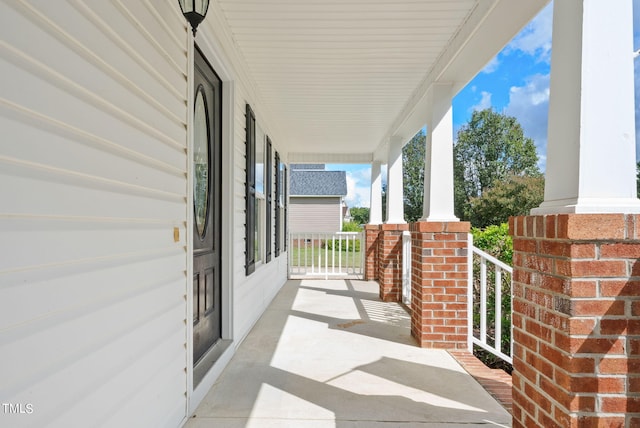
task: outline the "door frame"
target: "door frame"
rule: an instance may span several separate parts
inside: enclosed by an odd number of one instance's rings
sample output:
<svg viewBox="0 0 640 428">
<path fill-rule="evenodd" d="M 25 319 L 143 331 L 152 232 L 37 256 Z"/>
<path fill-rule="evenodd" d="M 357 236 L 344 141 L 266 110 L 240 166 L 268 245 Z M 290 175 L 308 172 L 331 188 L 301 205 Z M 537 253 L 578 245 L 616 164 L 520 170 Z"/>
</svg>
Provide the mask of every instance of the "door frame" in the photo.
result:
<svg viewBox="0 0 640 428">
<path fill-rule="evenodd" d="M 233 259 L 232 255 L 233 245 L 233 196 L 234 132 L 235 78 L 227 64 L 207 34 L 206 27 L 199 29 L 195 39 L 190 31 L 186 31 L 187 48 L 187 222 L 185 231 L 187 244 L 186 305 L 186 390 L 187 394 L 186 407 L 186 415 L 193 413 L 222 371 L 232 356 L 233 328 Z M 222 163 L 221 196 L 221 258 L 220 262 L 221 286 L 221 342 L 210 350 L 216 353 L 210 357 L 215 359 L 215 363 L 202 377 L 197 386 L 194 381 L 193 338 L 193 281 L 188 279 L 193 278 L 193 229 L 194 223 L 193 196 L 193 129 L 195 93 L 193 85 L 194 75 L 195 43 L 222 82 L 222 136 L 221 159 Z"/>
</svg>

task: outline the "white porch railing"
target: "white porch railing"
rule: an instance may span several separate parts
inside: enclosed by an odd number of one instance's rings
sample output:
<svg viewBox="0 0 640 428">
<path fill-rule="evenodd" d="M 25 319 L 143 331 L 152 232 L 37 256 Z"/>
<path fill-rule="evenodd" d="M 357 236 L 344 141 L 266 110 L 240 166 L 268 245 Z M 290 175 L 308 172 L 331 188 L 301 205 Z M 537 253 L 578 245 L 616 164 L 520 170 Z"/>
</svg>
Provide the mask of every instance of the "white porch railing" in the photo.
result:
<svg viewBox="0 0 640 428">
<path fill-rule="evenodd" d="M 512 268 L 489 254 L 473 246 L 473 237 L 469 233 L 469 248 L 473 250 L 468 253 L 469 272 L 474 274 L 469 275 L 468 292 L 468 335 L 469 351 L 473 351 L 474 344 L 490 352 L 508 363 L 512 364 L 512 342 L 510 338 L 508 354 L 503 351 L 502 339 L 503 327 L 503 314 L 508 316 L 509 328 L 511 328 L 510 307 L 508 313 L 503 310 L 503 287 L 509 290 L 509 303 L 511 298 Z"/>
<path fill-rule="evenodd" d="M 411 279 L 412 274 L 411 251 L 412 246 L 411 237 L 411 233 L 408 231 L 404 231 L 402 243 L 403 243 L 402 270 L 402 299 L 403 303 L 409 306 L 411 305 Z"/>
<path fill-rule="evenodd" d="M 328 278 L 332 276 L 359 276 L 363 274 L 364 258 L 364 237 L 362 232 L 350 232 L 316 233 L 290 233 L 289 240 L 289 277 L 304 276 L 311 276 Z"/>
</svg>

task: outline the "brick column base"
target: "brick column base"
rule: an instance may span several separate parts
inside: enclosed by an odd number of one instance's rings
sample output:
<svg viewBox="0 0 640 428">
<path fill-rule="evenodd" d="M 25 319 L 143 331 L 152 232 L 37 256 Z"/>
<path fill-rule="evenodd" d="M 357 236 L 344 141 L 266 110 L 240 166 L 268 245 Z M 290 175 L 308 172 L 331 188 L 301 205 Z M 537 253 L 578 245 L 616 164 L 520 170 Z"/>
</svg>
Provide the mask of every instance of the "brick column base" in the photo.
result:
<svg viewBox="0 0 640 428">
<path fill-rule="evenodd" d="M 380 285 L 380 299 L 386 302 L 393 301 L 400 301 L 402 292 L 402 232 L 409 230 L 409 224 L 384 224 L 380 226 L 378 252 L 378 281 Z"/>
<path fill-rule="evenodd" d="M 468 233 L 470 229 L 470 222 L 419 222 L 411 225 L 412 237 L 412 310 L 411 333 L 417 340 L 420 346 L 426 348 L 467 349 L 467 330 L 468 244 Z"/>
<path fill-rule="evenodd" d="M 378 249 L 379 243 L 380 225 L 365 225 L 364 229 L 365 241 L 364 249 L 365 253 L 364 274 L 364 280 L 378 280 Z"/>
<path fill-rule="evenodd" d="M 543 426 L 548 427 L 640 427 L 640 216 L 617 214 L 558 214 L 554 215 L 517 217 L 510 220 L 510 230 L 514 238 L 513 311 L 514 368 L 513 377 L 513 427 Z"/>
</svg>

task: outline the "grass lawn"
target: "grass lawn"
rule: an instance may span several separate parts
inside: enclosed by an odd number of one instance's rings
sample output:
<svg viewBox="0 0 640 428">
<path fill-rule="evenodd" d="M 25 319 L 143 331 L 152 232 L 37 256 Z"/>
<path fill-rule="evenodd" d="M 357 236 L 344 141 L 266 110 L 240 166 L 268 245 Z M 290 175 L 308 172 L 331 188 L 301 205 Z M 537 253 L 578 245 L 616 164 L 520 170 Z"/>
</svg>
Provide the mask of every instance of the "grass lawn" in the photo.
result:
<svg viewBox="0 0 640 428">
<path fill-rule="evenodd" d="M 299 248 L 295 247 L 288 249 L 291 253 L 291 267 L 311 267 L 312 265 L 316 267 L 320 266 L 324 267 L 326 262 L 328 267 L 337 267 L 341 265 L 343 270 L 347 267 L 354 268 L 360 272 L 362 256 L 361 251 L 338 251 L 328 250 L 324 248 L 320 248 L 319 245 L 314 246 L 308 245 L 309 246 Z"/>
</svg>

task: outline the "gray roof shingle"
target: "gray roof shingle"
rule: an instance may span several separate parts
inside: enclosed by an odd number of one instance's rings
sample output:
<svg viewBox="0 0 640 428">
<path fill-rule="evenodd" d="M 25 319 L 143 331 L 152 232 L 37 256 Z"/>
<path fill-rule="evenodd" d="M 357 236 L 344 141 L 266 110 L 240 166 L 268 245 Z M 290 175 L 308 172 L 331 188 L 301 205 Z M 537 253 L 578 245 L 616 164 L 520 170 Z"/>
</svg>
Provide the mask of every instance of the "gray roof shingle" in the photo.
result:
<svg viewBox="0 0 640 428">
<path fill-rule="evenodd" d="M 291 164 L 291 170 L 325 170 L 325 165 L 323 164 Z"/>
<path fill-rule="evenodd" d="M 347 196 L 346 171 L 321 171 L 299 170 L 290 170 L 290 196 Z"/>
</svg>

